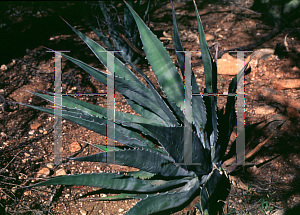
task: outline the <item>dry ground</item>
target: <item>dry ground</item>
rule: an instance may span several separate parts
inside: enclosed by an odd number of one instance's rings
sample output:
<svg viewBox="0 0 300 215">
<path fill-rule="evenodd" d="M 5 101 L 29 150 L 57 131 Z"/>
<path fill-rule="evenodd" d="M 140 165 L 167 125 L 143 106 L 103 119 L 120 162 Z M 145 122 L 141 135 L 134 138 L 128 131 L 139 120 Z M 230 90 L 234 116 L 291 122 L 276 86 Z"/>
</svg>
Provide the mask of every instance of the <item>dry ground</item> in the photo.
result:
<svg viewBox="0 0 300 215">
<path fill-rule="evenodd" d="M 269 214 L 281 209 L 289 209 L 300 203 L 300 147 L 299 143 L 300 137 L 299 113 L 300 88 L 283 89 L 276 81 L 287 79 L 300 79 L 299 65 L 295 57 L 300 51 L 299 39 L 290 27 L 258 48 L 268 48 L 275 49 L 276 43 L 282 43 L 288 32 L 287 43 L 296 53 L 291 53 L 280 59 L 274 55 L 266 59 L 253 62 L 251 73 L 245 76 L 245 126 L 264 120 L 277 119 L 286 120 L 285 124 L 249 162 L 256 164 L 257 169 L 247 167 L 238 169 L 232 173 L 236 180 L 232 182 L 232 188 L 224 209 L 226 214 Z M 137 200 L 128 200 L 116 202 L 102 202 L 92 199 L 104 195 L 98 189 L 86 187 L 62 186 L 45 187 L 33 189 L 16 189 L 40 180 L 37 174 L 41 169 L 46 168 L 50 171 L 48 177 L 56 175 L 60 172 L 70 174 L 77 173 L 127 171 L 131 168 L 114 165 L 101 165 L 89 163 L 66 162 L 59 166 L 53 165 L 53 151 L 54 143 L 53 132 L 54 120 L 53 116 L 21 105 L 15 105 L 0 115 L 0 128 L 1 132 L 0 151 L 1 163 L 0 202 L 1 214 L 122 214 L 135 204 Z M 62 32 L 45 32 L 47 40 L 37 42 L 35 47 L 29 48 L 24 56 L 12 56 L 13 62 L 3 61 L 7 68 L 0 71 L 0 95 L 9 101 L 14 101 L 39 106 L 50 107 L 49 103 L 23 90 L 37 90 L 53 92 L 54 86 L 54 62 L 51 53 L 46 53 L 42 45 L 53 49 L 70 50 L 70 55 L 98 68 L 103 69 L 84 43 L 64 24 Z M 258 39 L 270 32 L 271 28 L 259 19 L 259 15 L 241 8 L 248 8 L 252 1 L 245 1 L 239 6 L 228 3 L 222 4 L 198 4 L 205 32 L 213 36 L 209 43 L 218 42 L 220 50 L 245 45 Z M 105 144 L 104 137 L 68 121 L 63 121 L 63 157 L 74 155 L 78 149 L 82 149 L 78 156 L 96 153 L 98 150 L 86 143 Z M 62 58 L 62 93 L 104 93 L 106 88 L 70 62 Z M 175 7 L 178 14 L 179 29 L 182 33 L 183 45 L 187 50 L 199 50 L 200 48 L 193 36 L 196 32 L 197 23 L 193 6 L 177 3 Z M 170 4 L 165 4 L 161 9 L 157 9 L 150 17 L 150 26 L 154 31 L 167 47 L 172 48 L 172 40 L 167 38 L 171 31 L 172 24 Z M 250 150 L 263 141 L 273 132 L 276 126 L 271 124 L 265 128 L 247 134 L 247 140 L 253 139 L 250 146 Z M 98 40 L 85 23 L 78 19 L 65 17 L 61 14 L 68 22 L 92 38 Z M 120 94 L 116 92 L 116 110 L 133 113 Z M 233 76 L 220 74 L 218 79 L 220 92 L 226 92 L 229 82 Z M 198 83 L 203 91 L 204 83 L 203 66 L 193 67 Z M 105 107 L 104 97 L 91 97 L 78 98 Z M 154 77 L 146 64 L 139 65 L 150 79 L 154 81 Z M 194 211 L 192 203 L 188 208 L 174 214 L 186 214 L 188 210 Z M 240 187 L 244 184 L 257 193 L 248 192 Z M 67 6 L 66 10 L 77 11 L 76 4 Z M 201 60 L 194 54 L 193 63 Z M 50 17 L 57 17 L 56 8 Z M 26 17 L 21 21 L 17 19 L 15 23 L 26 22 Z M 174 53 L 170 48 L 170 56 L 175 57 Z M 36 28 L 34 34 L 39 34 Z M 198 198 L 192 202 L 197 203 Z M 88 196 L 82 196 L 88 192 Z"/>
</svg>

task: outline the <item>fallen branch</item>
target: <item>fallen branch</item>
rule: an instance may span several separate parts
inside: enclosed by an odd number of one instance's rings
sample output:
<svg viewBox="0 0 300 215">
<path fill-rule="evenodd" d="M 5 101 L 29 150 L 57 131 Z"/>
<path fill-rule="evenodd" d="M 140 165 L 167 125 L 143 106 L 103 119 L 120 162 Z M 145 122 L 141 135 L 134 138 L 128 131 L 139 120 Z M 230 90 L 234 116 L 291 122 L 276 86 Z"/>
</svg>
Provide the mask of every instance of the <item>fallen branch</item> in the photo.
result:
<svg viewBox="0 0 300 215">
<path fill-rule="evenodd" d="M 254 155 L 270 140 L 281 127 L 285 122 L 284 120 L 284 122 L 277 126 L 275 130 L 266 140 L 259 144 L 251 151 L 245 156 L 245 160 L 249 159 L 250 158 Z M 225 168 L 227 169 L 228 174 L 229 173 L 232 172 L 236 169 L 238 165 L 235 165 L 234 164 L 236 164 L 236 154 L 235 156 L 225 161 L 222 166 Z M 226 168 L 226 167 L 230 165 L 233 167 L 231 168 Z"/>
</svg>

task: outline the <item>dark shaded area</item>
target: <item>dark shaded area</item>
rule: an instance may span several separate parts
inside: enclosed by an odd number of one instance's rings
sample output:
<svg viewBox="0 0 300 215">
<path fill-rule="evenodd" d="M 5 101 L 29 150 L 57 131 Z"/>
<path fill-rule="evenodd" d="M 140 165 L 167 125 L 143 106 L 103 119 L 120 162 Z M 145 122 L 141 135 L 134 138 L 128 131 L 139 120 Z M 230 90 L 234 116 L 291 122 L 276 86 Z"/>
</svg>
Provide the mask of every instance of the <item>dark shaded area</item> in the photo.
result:
<svg viewBox="0 0 300 215">
<path fill-rule="evenodd" d="M 278 25 L 287 24 L 295 20 L 296 19 L 300 18 L 299 14 L 300 8 L 300 1 L 298 0 L 271 0 L 267 1 L 259 0 L 255 0 L 253 6 L 249 9 L 262 13 L 262 16 L 263 20 L 271 25 Z"/>
<path fill-rule="evenodd" d="M 285 215 L 291 215 L 300 214 L 300 204 L 297 204 L 296 206 L 290 209 L 285 212 Z"/>
<path fill-rule="evenodd" d="M 55 47 L 55 42 L 48 39 L 54 36 L 64 34 L 69 34 L 72 32 L 69 27 L 65 24 L 59 16 L 63 17 L 66 20 L 76 26 L 85 24 L 83 17 L 83 13 L 85 8 L 91 7 L 82 1 L 70 2 L 61 1 L 63 2 L 52 1 L 46 2 L 35 1 L 17 2 L 9 2 L 1 1 L 0 6 L 0 31 L 2 56 L 0 59 L 0 64 L 6 64 L 17 58 L 22 57 L 26 54 L 26 49 L 33 49 L 39 47 L 40 45 L 55 49 L 60 47 Z"/>
</svg>

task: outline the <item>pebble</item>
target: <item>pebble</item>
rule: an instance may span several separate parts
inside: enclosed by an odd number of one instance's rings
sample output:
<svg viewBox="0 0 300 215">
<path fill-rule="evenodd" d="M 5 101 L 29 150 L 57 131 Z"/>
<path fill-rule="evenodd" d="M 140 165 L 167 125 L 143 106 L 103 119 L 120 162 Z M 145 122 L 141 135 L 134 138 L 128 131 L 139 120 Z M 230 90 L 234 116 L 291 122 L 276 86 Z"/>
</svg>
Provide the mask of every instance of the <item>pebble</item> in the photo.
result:
<svg viewBox="0 0 300 215">
<path fill-rule="evenodd" d="M 7 70 L 7 67 L 4 63 L 1 67 L 1 70 Z"/>
<path fill-rule="evenodd" d="M 77 142 L 73 142 L 69 148 L 69 151 L 73 153 L 80 150 L 81 148 L 80 144 Z"/>
<path fill-rule="evenodd" d="M 28 132 L 29 135 L 33 135 L 35 131 L 33 130 L 32 130 Z"/>
<path fill-rule="evenodd" d="M 271 214 L 274 215 L 284 215 L 286 213 L 282 210 L 278 210 L 273 213 Z"/>
<path fill-rule="evenodd" d="M 56 171 L 56 176 L 66 175 L 66 173 L 64 169 L 62 168 Z"/>
<path fill-rule="evenodd" d="M 50 170 L 48 168 L 44 167 L 45 168 L 40 169 L 37 174 L 37 178 L 41 177 L 45 177 L 49 175 L 50 174 Z"/>
<path fill-rule="evenodd" d="M 249 167 L 247 170 L 248 172 L 253 174 L 256 175 L 259 173 L 259 169 L 254 165 L 253 167 Z"/>
<path fill-rule="evenodd" d="M 290 118 L 295 119 L 299 117 L 300 115 L 298 111 L 296 111 L 298 110 L 292 107 L 288 107 L 286 108 L 287 114 Z"/>
<path fill-rule="evenodd" d="M 37 123 L 32 123 L 30 126 L 31 129 L 33 130 L 37 130 L 41 125 L 41 123 L 35 122 Z"/>
<path fill-rule="evenodd" d="M 81 215 L 86 215 L 87 213 L 85 210 L 81 209 L 79 209 Z"/>
<path fill-rule="evenodd" d="M 52 169 L 54 165 L 52 164 L 54 163 L 47 163 L 46 166 L 51 169 Z"/>
</svg>

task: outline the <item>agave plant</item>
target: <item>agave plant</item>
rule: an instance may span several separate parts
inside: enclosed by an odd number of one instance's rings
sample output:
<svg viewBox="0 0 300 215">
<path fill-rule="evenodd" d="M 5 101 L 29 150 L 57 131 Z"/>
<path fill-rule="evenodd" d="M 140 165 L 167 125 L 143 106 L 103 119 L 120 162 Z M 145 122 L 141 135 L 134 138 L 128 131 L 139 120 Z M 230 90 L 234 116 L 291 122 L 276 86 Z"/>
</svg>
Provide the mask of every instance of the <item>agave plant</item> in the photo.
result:
<svg viewBox="0 0 300 215">
<path fill-rule="evenodd" d="M 32 187 L 50 185 L 79 185 L 106 188 L 118 191 L 119 195 L 105 197 L 100 200 L 120 200 L 133 198 L 142 200 L 125 213 L 129 215 L 161 213 L 165 214 L 178 211 L 187 205 L 196 197 L 200 195 L 200 202 L 194 206 L 204 214 L 213 214 L 222 213 L 223 202 L 228 196 L 230 185 L 226 171 L 221 166 L 231 133 L 236 122 L 235 107 L 235 97 L 228 97 L 225 111 L 217 111 L 217 96 L 192 96 L 192 114 L 191 119 L 185 115 L 185 93 L 190 95 L 191 91 L 185 89 L 183 77 L 185 73 L 185 56 L 183 52 L 177 52 L 178 63 L 182 74 L 182 78 L 169 55 L 161 43 L 132 8 L 125 2 L 137 25 L 145 53 L 160 86 L 162 90 L 161 95 L 146 75 L 130 62 L 127 63 L 146 80 L 148 86 L 144 85 L 128 67 L 116 58 L 114 64 L 115 68 L 114 72 L 115 90 L 121 93 L 134 111 L 141 116 L 115 111 L 115 140 L 127 146 L 123 148 L 96 145 L 102 152 L 93 155 L 68 159 L 77 161 L 106 162 L 108 151 L 114 151 L 116 164 L 137 168 L 139 171 L 132 172 L 79 174 L 54 177 L 42 182 L 29 186 Z M 62 97 L 62 117 L 89 129 L 102 135 L 106 135 L 107 109 L 66 96 Z M 208 47 L 196 4 L 194 0 L 195 9 L 197 18 L 201 52 L 204 65 L 206 87 L 205 92 L 211 95 L 217 92 L 217 70 L 216 61 L 212 57 Z M 67 23 L 71 28 L 88 46 L 103 65 L 107 67 L 108 63 L 106 50 L 98 44 Z M 61 55 L 80 67 L 102 83 L 106 84 L 108 74 L 62 53 Z M 183 51 L 178 32 L 174 9 L 173 10 L 174 43 L 176 51 Z M 235 93 L 239 79 L 247 67 L 247 64 L 230 83 L 228 93 Z M 184 152 L 185 138 L 186 131 L 190 132 L 189 140 L 192 144 L 192 152 Z M 193 72 L 191 80 L 193 94 L 201 94 Z M 48 94 L 32 93 L 54 103 L 54 94 Z M 48 113 L 54 114 L 53 109 L 25 105 Z M 186 154 L 193 163 L 186 163 Z"/>
<path fill-rule="evenodd" d="M 118 15 L 113 15 L 113 7 L 109 5 L 110 4 L 99 0 L 97 6 L 99 6 L 103 18 L 102 22 L 104 22 L 108 29 L 109 35 L 113 41 L 113 45 L 111 43 L 109 39 L 103 32 L 100 25 L 100 21 L 97 16 L 97 21 L 99 30 L 95 28 L 89 23 L 88 24 L 103 43 L 107 46 L 108 50 L 114 50 L 113 46 L 114 45 L 115 50 L 122 50 L 121 56 L 125 60 L 131 62 L 135 64 L 139 62 L 144 54 L 141 50 L 142 46 L 142 43 L 138 33 L 137 26 L 131 13 L 127 7 L 124 8 L 124 19 L 122 22 Z M 127 3 L 135 10 L 140 9 L 142 5 L 142 0 L 140 0 L 135 2 L 131 0 Z M 142 16 L 143 21 L 145 21 L 149 11 L 150 7 L 150 0 L 149 0 L 144 3 L 148 5 Z M 113 1 L 110 3 L 113 4 Z M 141 14 L 141 12 L 138 13 Z"/>
</svg>

